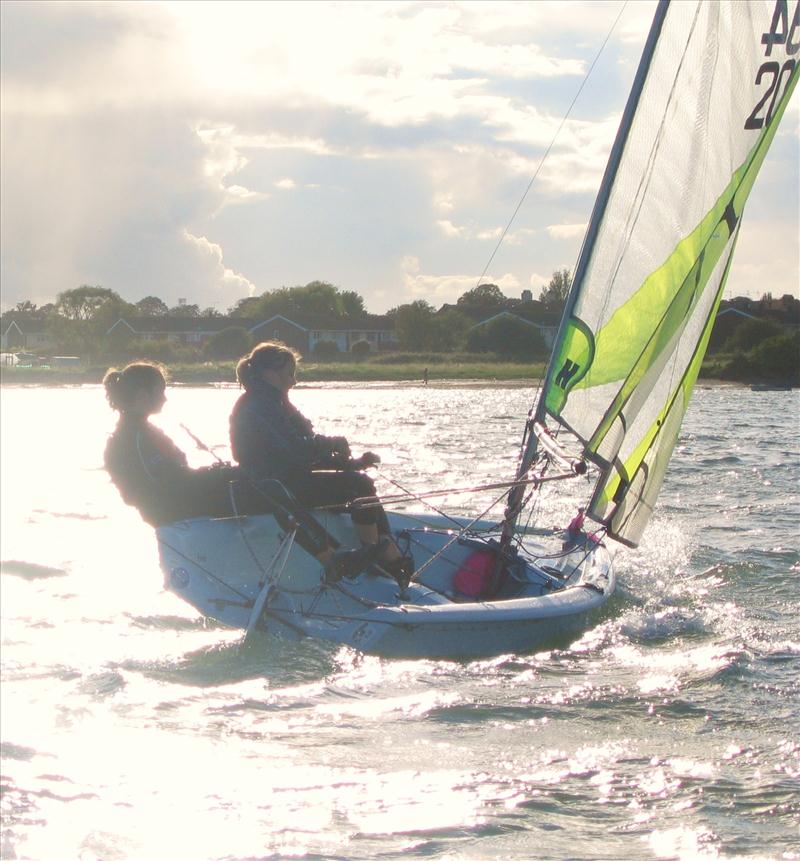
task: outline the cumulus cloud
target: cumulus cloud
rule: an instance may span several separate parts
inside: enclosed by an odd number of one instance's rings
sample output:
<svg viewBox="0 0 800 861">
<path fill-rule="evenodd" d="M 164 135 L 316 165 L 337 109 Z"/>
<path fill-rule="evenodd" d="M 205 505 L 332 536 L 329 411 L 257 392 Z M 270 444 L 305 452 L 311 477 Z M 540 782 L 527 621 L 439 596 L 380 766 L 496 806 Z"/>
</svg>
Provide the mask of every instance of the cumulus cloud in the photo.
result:
<svg viewBox="0 0 800 861">
<path fill-rule="evenodd" d="M 546 276 L 538 273 L 532 273 L 529 278 L 529 286 L 533 294 L 534 298 L 538 298 L 543 288 L 544 288 L 549 284 L 551 277 L 550 275 Z"/>
<path fill-rule="evenodd" d="M 188 240 L 190 225 L 208 220 L 225 203 L 226 191 L 204 170 L 205 149 L 190 125 L 179 117 L 140 112 L 135 129 L 125 114 L 103 111 L 62 116 L 5 116 L 2 161 L 3 299 L 11 304 L 24 297 L 42 303 L 53 301 L 57 293 L 84 283 L 98 283 L 115 290 L 131 302 L 148 295 L 158 295 L 171 305 L 181 296 L 191 296 L 199 304 L 226 307 L 252 288 L 248 279 L 231 279 L 219 258 L 202 245 Z"/>
<path fill-rule="evenodd" d="M 240 298 L 243 294 L 250 296 L 255 295 L 255 285 L 242 275 L 231 270 L 224 265 L 222 248 L 217 244 L 208 240 L 207 237 L 193 235 L 184 229 L 183 236 L 197 251 L 201 259 L 201 267 L 211 272 L 213 281 L 217 284 L 220 292 L 218 299 L 228 296 L 228 302 L 232 298 Z"/>
<path fill-rule="evenodd" d="M 444 235 L 450 238 L 455 238 L 463 236 L 465 231 L 464 227 L 457 227 L 450 221 L 445 219 L 437 220 L 437 224 Z"/>
<path fill-rule="evenodd" d="M 546 229 L 548 234 L 555 239 L 570 239 L 579 238 L 583 236 L 586 230 L 586 223 L 578 223 L 576 224 L 562 224 L 548 225 Z"/>
<path fill-rule="evenodd" d="M 504 241 L 511 245 L 525 245 L 529 243 L 534 236 L 536 236 L 539 231 L 534 228 L 521 228 L 517 230 L 510 230 L 507 234 Z"/>
<path fill-rule="evenodd" d="M 225 186 L 225 191 L 227 195 L 227 202 L 237 203 L 238 202 L 250 202 L 264 199 L 268 196 L 261 192 L 256 192 L 236 184 Z"/>
<path fill-rule="evenodd" d="M 447 303 L 455 303 L 463 293 L 475 287 L 480 283 L 494 283 L 508 296 L 516 296 L 520 291 L 520 282 L 512 272 L 498 277 L 488 273 L 481 278 L 476 274 L 450 274 L 436 275 L 423 272 L 420 260 L 412 255 L 406 255 L 402 261 L 404 294 L 405 298 L 399 304 L 424 299 L 435 305 Z"/>
</svg>

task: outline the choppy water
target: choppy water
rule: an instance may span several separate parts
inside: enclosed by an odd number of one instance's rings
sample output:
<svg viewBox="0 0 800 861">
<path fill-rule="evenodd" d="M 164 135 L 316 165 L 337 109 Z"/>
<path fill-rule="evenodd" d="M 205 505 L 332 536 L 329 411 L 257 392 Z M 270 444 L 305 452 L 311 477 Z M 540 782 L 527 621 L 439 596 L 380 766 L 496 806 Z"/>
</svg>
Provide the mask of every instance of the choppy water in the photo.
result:
<svg viewBox="0 0 800 861">
<path fill-rule="evenodd" d="M 757 393 L 741 388 L 705 388 L 696 393 L 656 516 L 640 549 L 618 555 L 619 592 L 601 622 L 568 650 L 470 663 L 385 661 L 318 644 L 239 648 L 239 634 L 203 622 L 176 598 L 163 592 L 152 534 L 119 499 L 100 468 L 102 448 L 114 421 L 97 386 L 68 389 L 19 388 L 2 390 L 2 835 L 2 859 L 439 859 L 800 859 L 800 585 L 798 455 L 800 393 Z M 294 399 L 324 433 L 348 433 L 355 445 L 383 453 L 385 473 L 406 486 L 459 485 L 512 473 L 530 389 L 327 385 L 295 391 Z M 208 460 L 178 427 L 181 420 L 208 442 L 225 443 L 227 417 L 236 389 L 175 389 L 160 421 L 198 465 Z M 545 500 L 544 524 L 565 524 L 573 503 Z M 491 497 L 449 499 L 448 508 L 477 513 Z"/>
</svg>

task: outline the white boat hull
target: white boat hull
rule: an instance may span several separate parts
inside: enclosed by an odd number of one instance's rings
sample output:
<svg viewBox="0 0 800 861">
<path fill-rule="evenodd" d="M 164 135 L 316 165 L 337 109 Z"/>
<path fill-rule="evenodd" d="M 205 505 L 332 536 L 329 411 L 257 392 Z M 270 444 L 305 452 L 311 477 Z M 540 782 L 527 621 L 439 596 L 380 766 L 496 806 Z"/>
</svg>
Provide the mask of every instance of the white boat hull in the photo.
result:
<svg viewBox="0 0 800 861">
<path fill-rule="evenodd" d="M 310 636 L 349 645 L 366 653 L 404 658 L 473 658 L 511 652 L 526 652 L 567 642 L 584 631 L 594 613 L 612 596 L 616 584 L 609 555 L 604 546 L 590 542 L 567 553 L 548 554 L 539 544 L 527 548 L 531 558 L 519 558 L 510 577 L 492 600 L 478 601 L 457 593 L 454 576 L 473 553 L 486 551 L 485 539 L 460 538 L 454 523 L 443 519 L 423 527 L 411 516 L 393 514 L 389 520 L 401 545 L 408 545 L 419 573 L 403 594 L 392 578 L 369 572 L 334 584 L 325 584 L 322 566 L 268 515 L 244 518 L 200 519 L 171 524 L 157 530 L 165 586 L 204 614 L 230 626 L 250 630 L 257 627 L 287 638 Z M 319 522 L 345 546 L 357 546 L 357 538 L 348 517 L 326 514 Z"/>
</svg>

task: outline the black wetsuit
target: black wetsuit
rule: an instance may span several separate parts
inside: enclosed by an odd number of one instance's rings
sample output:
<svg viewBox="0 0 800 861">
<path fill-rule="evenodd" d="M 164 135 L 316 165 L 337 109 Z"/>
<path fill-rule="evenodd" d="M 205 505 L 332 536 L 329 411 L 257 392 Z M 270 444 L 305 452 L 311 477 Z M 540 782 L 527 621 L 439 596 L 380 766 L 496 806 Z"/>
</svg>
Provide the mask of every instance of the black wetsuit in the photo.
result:
<svg viewBox="0 0 800 861">
<path fill-rule="evenodd" d="M 230 421 L 231 444 L 234 457 L 249 477 L 277 480 L 292 493 L 301 505 L 308 507 L 343 507 L 358 498 L 377 502 L 375 484 L 365 473 L 348 468 L 348 461 L 340 455 L 335 438 L 314 433 L 312 424 L 290 402 L 287 395 L 262 380 L 250 384 L 234 406 Z M 390 531 L 381 506 L 371 505 L 367 507 L 354 506 L 349 509 L 354 523 L 377 525 L 381 534 Z"/>
</svg>

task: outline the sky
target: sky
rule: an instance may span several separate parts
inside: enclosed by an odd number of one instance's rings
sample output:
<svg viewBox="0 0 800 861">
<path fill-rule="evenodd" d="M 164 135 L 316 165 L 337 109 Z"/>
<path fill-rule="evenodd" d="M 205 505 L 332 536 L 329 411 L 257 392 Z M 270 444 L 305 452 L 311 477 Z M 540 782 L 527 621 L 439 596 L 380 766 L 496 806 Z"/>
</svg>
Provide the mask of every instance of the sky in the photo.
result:
<svg viewBox="0 0 800 861">
<path fill-rule="evenodd" d="M 361 294 L 374 314 L 422 298 L 439 308 L 482 281 L 496 283 L 511 298 L 530 288 L 536 297 L 555 269 L 573 267 L 655 6 L 650 0 L 595 2 L 254 2 L 58 2 L 4 0 L 0 6 L 0 120 L 2 127 L 0 190 L 0 299 L 4 310 L 26 299 L 41 305 L 81 283 L 112 288 L 130 303 L 154 294 L 172 306 L 181 299 L 225 312 L 243 297 L 319 279 Z M 800 294 L 799 170 L 798 98 L 794 98 L 749 200 L 726 295 Z M 493 252 L 610 30 L 610 38 L 494 258 Z"/>
</svg>

